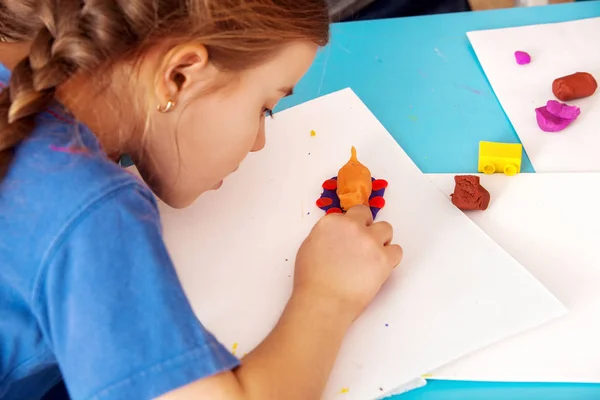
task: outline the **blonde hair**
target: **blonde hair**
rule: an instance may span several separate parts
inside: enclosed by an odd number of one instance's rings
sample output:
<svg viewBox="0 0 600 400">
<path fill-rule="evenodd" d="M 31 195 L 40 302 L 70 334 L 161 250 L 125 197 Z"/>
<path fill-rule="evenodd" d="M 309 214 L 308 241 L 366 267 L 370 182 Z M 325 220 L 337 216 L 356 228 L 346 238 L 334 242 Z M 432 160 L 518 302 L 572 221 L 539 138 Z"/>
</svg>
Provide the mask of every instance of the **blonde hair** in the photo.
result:
<svg viewBox="0 0 600 400">
<path fill-rule="evenodd" d="M 322 46 L 329 41 L 329 16 L 325 0 L 40 0 L 0 0 L 0 35 L 4 40 L 18 42 L 31 42 L 29 55 L 14 67 L 8 87 L 0 92 L 0 180 L 4 177 L 11 163 L 15 149 L 34 129 L 36 115 L 43 111 L 53 101 L 57 87 L 77 73 L 98 74 L 118 62 L 139 60 L 148 50 L 161 43 L 175 43 L 195 40 L 206 46 L 211 61 L 223 71 L 240 71 L 261 63 L 286 44 L 294 41 L 307 40 Z"/>
</svg>

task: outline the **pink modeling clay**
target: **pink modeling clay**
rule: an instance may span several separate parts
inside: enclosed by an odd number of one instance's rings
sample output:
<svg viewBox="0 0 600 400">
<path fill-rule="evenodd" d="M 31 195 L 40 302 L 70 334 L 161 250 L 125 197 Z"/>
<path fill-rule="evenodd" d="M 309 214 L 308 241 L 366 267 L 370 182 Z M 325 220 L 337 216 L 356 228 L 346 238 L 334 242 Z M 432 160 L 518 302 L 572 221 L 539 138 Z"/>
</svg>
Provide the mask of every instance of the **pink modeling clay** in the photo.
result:
<svg viewBox="0 0 600 400">
<path fill-rule="evenodd" d="M 519 65 L 523 65 L 528 64 L 531 62 L 531 57 L 527 52 L 521 51 L 516 51 L 515 54 L 516 61 Z"/>
<path fill-rule="evenodd" d="M 551 99 L 545 107 L 536 108 L 536 117 L 538 125 L 542 131 L 549 132 L 557 132 L 561 131 L 571 124 L 580 114 L 581 112 L 579 108 L 575 106 L 570 106 Z"/>
<path fill-rule="evenodd" d="M 579 116 L 581 112 L 579 108 L 575 106 L 570 106 L 555 100 L 551 100 L 547 102 L 546 107 L 547 111 L 556 116 L 564 119 L 575 120 Z"/>
</svg>

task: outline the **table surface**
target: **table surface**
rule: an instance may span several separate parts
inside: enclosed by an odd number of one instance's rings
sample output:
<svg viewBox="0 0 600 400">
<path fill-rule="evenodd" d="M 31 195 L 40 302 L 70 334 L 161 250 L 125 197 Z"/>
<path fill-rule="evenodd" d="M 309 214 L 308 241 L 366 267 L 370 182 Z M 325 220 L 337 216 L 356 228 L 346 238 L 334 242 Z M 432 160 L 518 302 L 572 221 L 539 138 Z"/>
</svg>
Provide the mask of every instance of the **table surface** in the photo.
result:
<svg viewBox="0 0 600 400">
<path fill-rule="evenodd" d="M 501 10 L 338 24 L 333 26 L 331 44 L 321 51 L 314 65 L 295 90 L 295 95 L 281 102 L 279 110 L 346 87 L 351 87 L 393 136 L 424 173 L 476 173 L 478 141 L 520 142 L 494 94 L 466 37 L 468 31 L 564 21 L 600 16 L 600 1 L 587 2 L 539 7 Z M 600 385 L 448 382 L 444 381 L 430 381 L 425 388 L 392 398 L 396 400 L 569 400 L 600 399 Z M 524 157 L 522 172 L 534 172 L 529 159 Z"/>
</svg>

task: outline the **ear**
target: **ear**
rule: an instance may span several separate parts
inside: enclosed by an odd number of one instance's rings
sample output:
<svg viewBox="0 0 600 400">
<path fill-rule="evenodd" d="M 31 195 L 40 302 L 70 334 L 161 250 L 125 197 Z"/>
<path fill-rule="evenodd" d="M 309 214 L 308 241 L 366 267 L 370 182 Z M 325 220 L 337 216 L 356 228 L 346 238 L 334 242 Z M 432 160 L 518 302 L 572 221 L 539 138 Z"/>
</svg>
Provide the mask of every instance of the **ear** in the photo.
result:
<svg viewBox="0 0 600 400">
<path fill-rule="evenodd" d="M 208 61 L 208 52 L 205 46 L 201 44 L 190 43 L 183 45 L 177 46 L 169 51 L 165 56 L 157 75 L 158 83 L 156 86 L 157 96 L 160 102 L 165 103 L 170 100 L 176 102 L 182 91 L 186 90 L 195 82 L 201 81 L 207 71 Z"/>
</svg>

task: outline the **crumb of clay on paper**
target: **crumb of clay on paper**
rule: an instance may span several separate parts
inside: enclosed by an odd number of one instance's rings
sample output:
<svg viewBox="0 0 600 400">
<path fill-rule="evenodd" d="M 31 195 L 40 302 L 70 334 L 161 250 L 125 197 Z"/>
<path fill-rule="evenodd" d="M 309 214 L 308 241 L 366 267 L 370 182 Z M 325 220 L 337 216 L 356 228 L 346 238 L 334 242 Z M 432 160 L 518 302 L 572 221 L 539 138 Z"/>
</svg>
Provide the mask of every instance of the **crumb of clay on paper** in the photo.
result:
<svg viewBox="0 0 600 400">
<path fill-rule="evenodd" d="M 371 173 L 368 168 L 361 163 L 358 159 L 355 147 L 351 147 L 351 159 L 339 170 L 337 178 L 337 194 L 340 200 L 341 209 L 347 211 L 352 207 L 358 205 L 363 205 L 368 206 L 372 190 L 372 184 Z"/>
<path fill-rule="evenodd" d="M 312 137 L 316 136 L 316 132 L 313 130 L 310 131 L 310 136 Z"/>
<path fill-rule="evenodd" d="M 588 97 L 594 94 L 598 86 L 598 85 L 595 79 L 591 74 L 584 72 L 578 72 L 573 74 L 555 79 L 552 84 L 552 90 L 554 95 L 561 101 L 568 101 Z"/>
<path fill-rule="evenodd" d="M 490 201 L 490 193 L 481 185 L 479 176 L 471 175 L 460 175 L 454 177 L 455 183 L 455 188 L 454 192 L 451 196 L 452 203 L 458 208 L 464 211 L 479 210 L 486 210 Z"/>
<path fill-rule="evenodd" d="M 555 100 L 551 100 L 547 102 L 546 106 L 536 108 L 535 110 L 537 123 L 541 130 L 545 132 L 558 132 L 563 130 L 567 127 L 580 115 L 581 111 L 579 107 L 567 105 L 568 104 L 561 103 Z"/>
<path fill-rule="evenodd" d="M 515 51 L 515 53 L 514 53 L 517 64 L 521 65 L 525 65 L 530 63 L 531 61 L 531 57 L 527 52 L 521 51 Z"/>
</svg>

